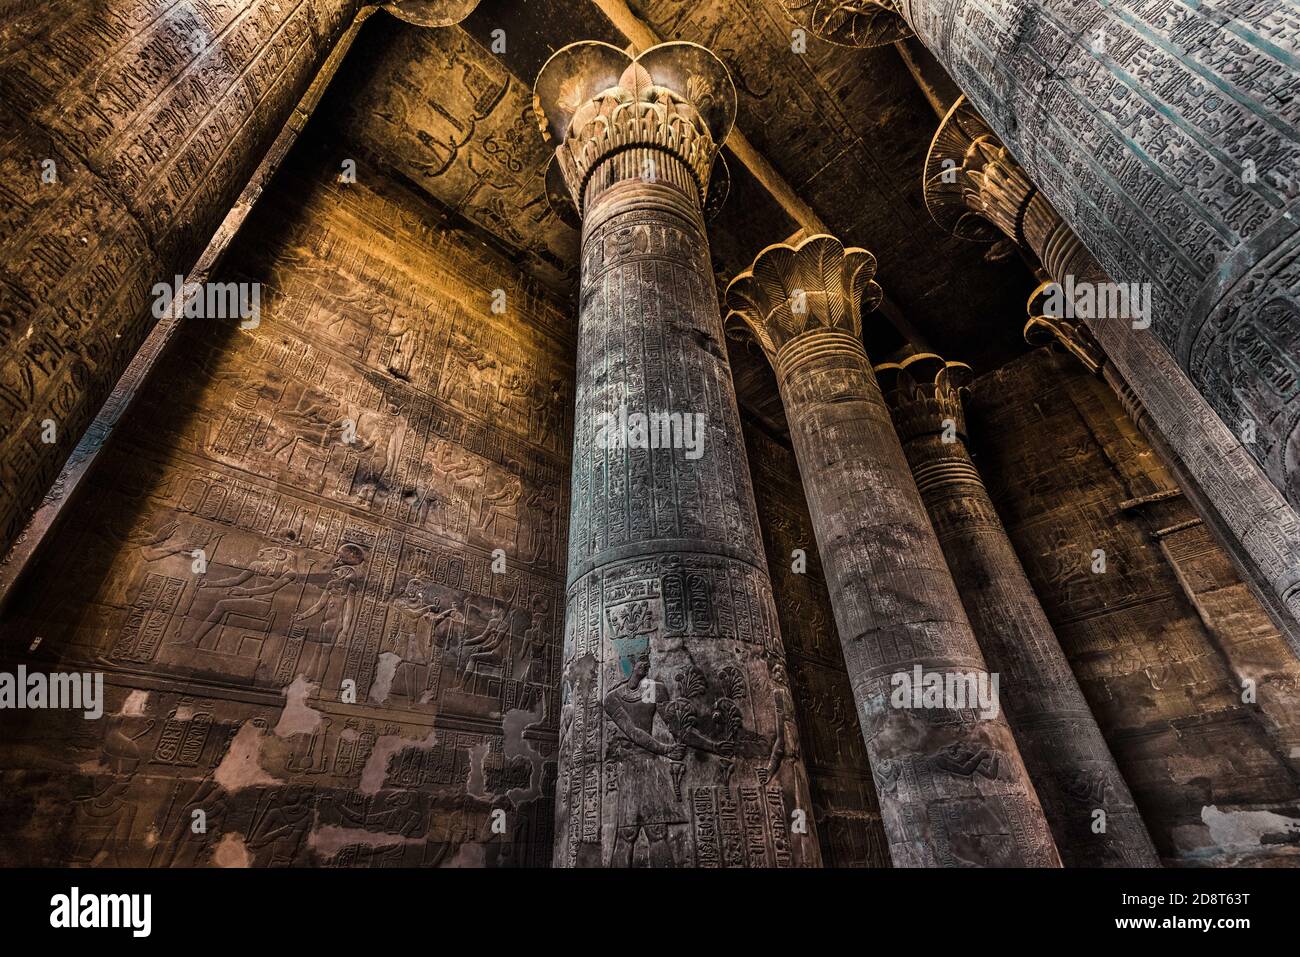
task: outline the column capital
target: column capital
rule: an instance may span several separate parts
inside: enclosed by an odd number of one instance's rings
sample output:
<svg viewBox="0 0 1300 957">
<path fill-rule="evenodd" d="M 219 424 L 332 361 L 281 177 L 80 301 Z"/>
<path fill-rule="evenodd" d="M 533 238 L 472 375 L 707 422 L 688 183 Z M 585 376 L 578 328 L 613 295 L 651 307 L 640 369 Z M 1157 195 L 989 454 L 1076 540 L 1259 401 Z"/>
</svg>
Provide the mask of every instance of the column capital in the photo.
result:
<svg viewBox="0 0 1300 957">
<path fill-rule="evenodd" d="M 662 152 L 681 162 L 693 180 L 691 187 L 703 208 L 710 197 L 710 180 L 719 148 L 733 128 L 737 104 L 736 93 L 727 68 L 710 50 L 696 44 L 679 41 L 658 44 L 634 56 L 608 43 L 583 40 L 560 49 L 547 60 L 534 83 L 533 107 L 543 136 L 555 146 L 555 162 L 548 179 L 559 176 L 581 215 L 588 181 L 605 159 L 634 150 Z"/>
<path fill-rule="evenodd" d="M 891 408 L 900 439 L 904 442 L 921 436 L 945 432 L 951 420 L 956 433 L 964 440 L 967 434 L 961 395 L 974 377 L 973 370 L 965 363 L 950 361 L 931 353 L 921 353 L 909 357 L 898 363 L 885 363 L 875 366 L 874 370 L 882 392 Z"/>
<path fill-rule="evenodd" d="M 1017 160 L 963 95 L 957 100 L 941 122 L 929 147 L 923 177 L 923 192 L 928 211 L 939 226 L 959 238 L 975 241 L 992 242 L 1008 236 L 1028 248 L 1024 233 L 1024 219 L 1029 203 L 1038 191 Z"/>
<path fill-rule="evenodd" d="M 1047 288 L 1055 284 L 1048 282 L 1037 287 L 1031 295 L 1027 304 L 1028 319 L 1023 330 L 1024 339 L 1030 346 L 1057 345 L 1078 359 L 1091 374 L 1100 374 L 1107 360 L 1106 354 L 1083 321 L 1043 313 L 1041 298 Z"/>
<path fill-rule="evenodd" d="M 779 0 L 783 11 L 791 22 L 803 27 L 820 39 L 836 45 L 859 48 L 867 48 L 883 46 L 914 35 L 901 13 L 899 0 Z"/>
<path fill-rule="evenodd" d="M 397 18 L 419 26 L 430 27 L 444 27 L 458 24 L 471 14 L 478 5 L 481 0 L 391 0 L 383 5 L 383 9 Z"/>
<path fill-rule="evenodd" d="M 736 316 L 752 331 L 775 366 L 786 345 L 811 333 L 834 333 L 860 344 L 861 336 L 861 313 L 875 309 L 884 294 L 874 279 L 877 259 L 867 249 L 845 246 L 832 235 L 818 234 L 806 238 L 796 245 L 774 243 L 758 253 L 749 269 L 736 276 L 727 287 L 725 301 L 729 319 Z"/>
</svg>

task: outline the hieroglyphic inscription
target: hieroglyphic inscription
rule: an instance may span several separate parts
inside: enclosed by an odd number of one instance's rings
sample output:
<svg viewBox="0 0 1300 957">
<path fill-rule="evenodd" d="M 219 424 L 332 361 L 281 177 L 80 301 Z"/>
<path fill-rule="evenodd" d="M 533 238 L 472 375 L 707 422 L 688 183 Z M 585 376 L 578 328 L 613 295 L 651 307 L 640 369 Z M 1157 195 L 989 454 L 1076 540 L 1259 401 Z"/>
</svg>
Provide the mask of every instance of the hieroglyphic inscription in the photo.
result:
<svg viewBox="0 0 1300 957">
<path fill-rule="evenodd" d="M 808 771 L 823 859 L 828 866 L 888 867 L 890 862 L 877 801 L 837 631 L 793 452 L 747 423 L 745 433 L 759 515 L 785 647 L 799 739 Z"/>
<path fill-rule="evenodd" d="M 1300 157 L 1300 14 L 1286 0 L 1234 0 L 1209 7 L 1166 0 L 1146 0 L 1121 6 L 1097 0 L 903 0 L 903 14 L 1115 281 L 1152 283 L 1155 309 L 1153 330 L 1228 426 L 1239 438 L 1248 419 L 1257 433 L 1245 446 L 1294 506 L 1300 501 L 1300 363 L 1296 337 L 1300 275 L 1300 219 L 1295 215 Z"/>
<path fill-rule="evenodd" d="M 973 375 L 968 366 L 930 354 L 916 354 L 898 363 L 881 364 L 875 371 L 890 404 L 907 458 L 984 656 L 999 678 L 998 700 L 1007 715 L 1066 867 L 1155 867 L 1159 861 L 1146 828 L 1011 543 L 969 453 L 962 394 Z M 1099 813 L 1104 816 L 1105 828 L 1096 829 Z"/>
<path fill-rule="evenodd" d="M 714 151 L 730 126 L 729 77 L 711 52 L 685 44 L 649 48 L 634 61 L 610 46 L 580 44 L 555 54 L 537 79 L 538 101 L 568 185 L 583 212 L 577 384 L 557 815 L 556 865 L 805 866 L 820 863 L 802 755 L 780 717 L 791 709 L 782 644 L 764 557 L 703 222 L 702 203 Z M 610 422 L 628 414 L 674 413 L 698 424 L 700 443 L 610 441 Z M 568 89 L 605 74 L 600 59 L 621 75 L 617 86 L 589 91 L 587 107 L 573 116 Z M 588 121 L 612 106 L 615 124 Z M 793 809 L 804 810 L 798 833 L 791 833 Z M 642 176 L 643 162 L 653 159 L 655 176 Z M 615 150 L 621 141 L 639 148 Z"/>
<path fill-rule="evenodd" d="M 51 739 L 44 723 L 8 722 L 0 766 L 8 783 L 29 782 L 43 797 L 4 808 L 6 861 L 31 863 L 206 864 L 542 864 L 551 859 L 571 358 L 563 309 L 521 282 L 512 266 L 455 230 L 420 226 L 434 218 L 421 200 L 390 183 L 339 184 L 331 146 L 304 139 L 235 244 L 221 272 L 266 285 L 261 324 L 246 331 L 189 319 L 94 473 L 81 520 L 61 528 L 2 627 L 8 648 L 26 648 L 38 634 L 44 659 L 105 669 L 110 690 L 104 723 Z M 34 780 L 29 740 L 65 740 L 40 759 L 68 770 Z M 71 798 L 78 813 L 68 827 L 44 819 Z M 505 314 L 491 312 L 493 288 L 510 288 Z M 187 831 L 194 809 L 208 815 L 206 836 Z M 493 826 L 492 811 L 505 810 L 505 832 Z M 57 832 L 70 844 L 37 839 Z"/>
<path fill-rule="evenodd" d="M 846 247 L 833 236 L 819 235 L 766 247 L 726 288 L 729 315 L 760 343 L 775 369 L 826 574 L 858 717 L 878 793 L 891 859 L 896 866 L 1014 865 L 1056 867 L 1061 862 L 1005 716 L 941 701 L 929 708 L 896 701 L 894 675 L 920 669 L 978 677 L 988 672 L 862 343 L 862 314 L 879 303 L 882 291 L 873 279 L 876 258 L 864 248 Z"/>
<path fill-rule="evenodd" d="M 980 468 L 1011 539 L 1163 858 L 1224 861 L 1289 852 L 1266 842 L 1248 850 L 1217 848 L 1207 829 L 1207 814 L 1231 815 L 1248 807 L 1278 807 L 1298 792 L 1293 760 L 1284 757 L 1293 745 L 1294 658 L 1221 551 L 1204 537 L 1204 527 L 1109 389 L 1070 358 L 1043 350 L 977 381 L 967 407 Z M 1253 706 L 1242 702 L 1243 677 L 1271 690 Z M 1197 529 L 1207 557 L 1197 562 L 1180 548 Z M 1092 571 L 1094 548 L 1106 552 L 1105 573 Z"/>
<path fill-rule="evenodd" d="M 0 545 L 7 548 L 152 325 L 152 286 L 185 271 L 203 248 L 358 6 L 358 0 L 183 4 L 136 0 L 76 6 L 66 17 L 20 17 L 8 30 L 0 68 L 0 115 L 9 141 L 0 162 L 4 214 L 0 228 Z M 55 422 L 54 442 L 42 439 L 46 420 Z"/>
</svg>

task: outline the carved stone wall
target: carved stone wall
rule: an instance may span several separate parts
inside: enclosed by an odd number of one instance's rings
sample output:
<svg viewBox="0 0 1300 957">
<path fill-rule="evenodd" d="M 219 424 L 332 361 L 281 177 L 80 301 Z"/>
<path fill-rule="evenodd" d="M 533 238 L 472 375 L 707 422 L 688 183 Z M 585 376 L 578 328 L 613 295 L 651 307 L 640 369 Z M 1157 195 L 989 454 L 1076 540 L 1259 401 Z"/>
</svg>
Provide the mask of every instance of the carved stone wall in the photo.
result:
<svg viewBox="0 0 1300 957">
<path fill-rule="evenodd" d="M 562 621 L 573 341 L 566 307 L 540 298 L 513 267 L 461 233 L 434 208 L 360 166 L 354 185 L 336 181 L 345 148 L 306 140 L 271 185 L 216 278 L 264 282 L 261 324 L 245 331 L 232 322 L 190 319 L 94 474 L 77 519 L 59 530 L 2 629 L 6 656 L 36 668 L 106 672 L 106 715 L 96 722 L 68 712 L 7 712 L 0 762 L 0 859 L 7 864 L 546 865 L 552 850 L 559 639 Z M 195 810 L 206 813 L 206 835 L 190 831 Z M 504 314 L 492 312 L 496 290 L 504 294 Z"/>
<path fill-rule="evenodd" d="M 793 451 L 746 422 L 745 436 L 760 522 L 784 644 L 824 865 L 834 867 L 889 867 L 891 863 L 877 799 L 812 524 Z M 801 558 L 807 563 L 797 572 L 794 564 Z"/>
<path fill-rule="evenodd" d="M 342 30 L 351 20 L 361 0 L 263 0 L 170 4 L 152 0 L 113 0 L 97 3 L 65 1 L 35 5 L 11 18 L 0 33 L 0 302 L 0 551 L 10 544 L 151 327 L 152 286 L 186 270 L 201 252 Z"/>
<path fill-rule="evenodd" d="M 1300 705 L 1300 668 L 1267 616 L 1137 431 L 1109 387 L 1069 357 L 1041 349 L 975 382 L 967 407 L 979 467 L 1014 544 L 1162 857 L 1171 862 L 1219 864 L 1288 858 L 1297 852 L 1296 798 L 1300 797 L 1295 716 Z M 1255 701 L 1242 701 L 1246 678 L 1254 679 Z"/>
</svg>

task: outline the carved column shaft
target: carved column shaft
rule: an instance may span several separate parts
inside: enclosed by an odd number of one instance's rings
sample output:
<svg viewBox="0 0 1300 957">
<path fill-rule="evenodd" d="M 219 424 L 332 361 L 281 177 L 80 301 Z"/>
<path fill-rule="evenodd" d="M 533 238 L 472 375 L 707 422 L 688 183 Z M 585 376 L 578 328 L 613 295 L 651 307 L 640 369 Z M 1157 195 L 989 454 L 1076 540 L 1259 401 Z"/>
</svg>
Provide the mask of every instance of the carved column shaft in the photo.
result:
<svg viewBox="0 0 1300 957">
<path fill-rule="evenodd" d="M 919 706 L 895 703 L 896 675 L 912 676 L 918 667 L 930 675 L 985 681 L 987 669 L 922 502 L 861 340 L 857 306 L 865 291 L 878 302 L 880 291 L 870 279 L 875 259 L 863 250 L 844 250 L 832 237 L 818 236 L 794 247 L 771 246 L 728 289 L 728 305 L 751 327 L 774 362 L 876 785 L 893 861 L 898 866 L 1008 865 L 1057 867 L 1059 859 L 1040 806 L 1004 716 L 984 718 L 947 700 Z"/>
<path fill-rule="evenodd" d="M 11 543 L 153 324 L 153 287 L 185 272 L 203 249 L 338 37 L 360 7 L 360 0 L 173 5 L 140 0 L 80 4 L 66 17 L 50 18 L 48 9 L 34 7 L 9 23 L 0 38 L 6 60 L 0 74 L 0 124 L 6 131 L 0 174 L 5 212 L 0 219 L 0 552 Z"/>
<path fill-rule="evenodd" d="M 563 49 L 544 67 L 536 85 L 555 139 L 560 170 L 582 214 L 581 279 L 570 544 L 555 862 L 561 866 L 639 863 L 643 841 L 650 866 L 795 866 L 820 864 L 782 647 L 722 330 L 702 209 L 711 163 L 729 125 L 735 99 L 724 67 L 701 47 L 670 43 L 648 49 L 633 63 L 618 49 L 593 42 Z M 651 424 L 650 448 L 637 438 L 636 415 L 660 422 L 666 413 L 699 431 L 684 449 Z M 699 113 L 680 91 L 707 98 L 727 115 Z M 619 81 L 593 93 L 581 85 L 611 76 Z"/>
<path fill-rule="evenodd" d="M 876 369 L 891 405 L 908 462 L 988 665 L 999 674 L 1001 701 L 1046 814 L 1066 866 L 1157 866 L 1158 858 L 1147 831 L 1054 632 L 1023 569 L 966 446 L 966 431 L 959 393 L 968 367 L 926 355 Z"/>
<path fill-rule="evenodd" d="M 1292 3 L 1237 0 L 1215 4 L 1117 4 L 1095 0 L 901 0 L 901 12 L 1115 282 L 1151 284 L 1154 333 L 1234 434 L 1253 421 L 1258 437 L 1246 448 L 1294 507 L 1300 503 L 1300 217 L 1296 215 L 1300 156 L 1300 17 Z"/>
</svg>

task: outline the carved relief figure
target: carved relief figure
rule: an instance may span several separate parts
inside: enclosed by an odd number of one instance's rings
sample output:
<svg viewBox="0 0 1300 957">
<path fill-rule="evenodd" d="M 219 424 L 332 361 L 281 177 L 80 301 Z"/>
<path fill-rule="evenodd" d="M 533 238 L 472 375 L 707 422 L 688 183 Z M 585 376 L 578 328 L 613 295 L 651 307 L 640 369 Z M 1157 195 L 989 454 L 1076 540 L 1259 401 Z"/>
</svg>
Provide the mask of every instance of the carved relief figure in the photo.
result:
<svg viewBox="0 0 1300 957">
<path fill-rule="evenodd" d="M 408 581 L 404 593 L 391 604 L 395 627 L 390 640 L 390 650 L 401 658 L 394 675 L 393 687 L 395 694 L 412 702 L 427 703 L 424 696 L 428 679 L 429 666 L 441 652 L 435 646 L 435 634 L 442 623 L 453 619 L 457 614 L 456 605 L 443 610 L 440 597 L 426 602 L 423 592 L 426 583 L 416 577 Z"/>
<path fill-rule="evenodd" d="M 558 507 L 554 491 L 547 486 L 531 493 L 525 503 L 529 509 L 528 540 L 521 556 L 524 561 L 533 564 L 549 564 L 555 553 L 555 543 L 557 531 L 556 511 Z"/>
<path fill-rule="evenodd" d="M 515 547 L 518 531 L 518 518 L 517 507 L 523 492 L 522 482 L 516 474 L 494 475 L 494 479 L 483 491 L 479 512 L 478 529 L 487 538 L 495 536 L 505 545 Z"/>
<path fill-rule="evenodd" d="M 293 557 L 287 549 L 279 546 L 268 546 L 258 549 L 257 558 L 249 567 L 231 578 L 217 582 L 199 581 L 197 589 L 229 588 L 228 596 L 217 601 L 208 612 L 198 630 L 191 640 L 200 648 L 204 647 L 204 641 L 213 631 L 228 623 L 232 617 L 247 619 L 266 628 L 270 624 L 275 596 L 286 586 L 297 580 Z"/>
<path fill-rule="evenodd" d="M 307 386 L 302 389 L 293 408 L 279 411 L 272 417 L 271 427 L 266 436 L 264 448 L 274 458 L 287 451 L 286 459 L 291 457 L 295 445 L 299 440 L 323 449 L 329 439 L 337 434 L 341 435 L 346 417 L 343 413 L 340 400 L 319 386 Z"/>
<path fill-rule="evenodd" d="M 609 866 L 630 867 L 638 835 L 644 831 L 649 844 L 649 864 L 655 867 L 674 867 L 676 863 L 668 838 L 669 825 L 686 820 L 686 811 L 677 792 L 686 751 L 684 744 L 655 736 L 654 724 L 659 702 L 669 702 L 669 692 L 666 684 L 650 678 L 650 658 L 645 654 L 635 659 L 630 676 L 612 688 L 604 698 L 603 708 L 617 729 L 607 747 L 606 756 L 617 766 L 618 794 L 615 820 L 616 832 Z"/>
<path fill-rule="evenodd" d="M 795 704 L 789 688 L 785 665 L 779 661 L 773 661 L 771 668 L 773 687 L 773 700 L 777 721 L 777 731 L 766 771 L 768 780 L 774 780 L 781 765 L 787 759 L 797 761 L 801 759 L 800 741 Z"/>
<path fill-rule="evenodd" d="M 463 670 L 463 682 L 468 682 L 472 674 L 476 672 L 481 663 L 491 662 L 498 663 L 509 658 L 511 638 L 510 608 L 496 610 L 482 631 L 476 636 L 466 639 L 462 645 L 462 651 L 474 649 L 469 655 Z"/>
<path fill-rule="evenodd" d="M 319 658 L 323 656 L 327 662 L 330 651 L 337 647 L 346 647 L 350 640 L 359 594 L 364 578 L 360 568 L 366 559 L 366 551 L 354 543 L 344 543 L 338 550 L 330 577 L 313 605 L 293 615 L 293 622 L 307 622 L 320 615 L 319 635 L 313 644 L 318 648 L 318 659 L 307 673 L 311 676 L 317 674 L 323 663 Z"/>
</svg>

